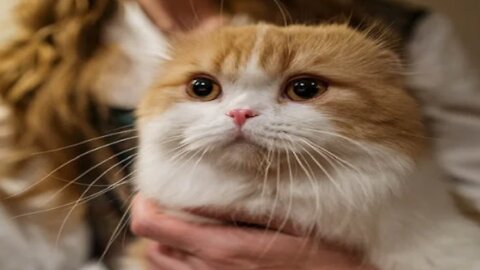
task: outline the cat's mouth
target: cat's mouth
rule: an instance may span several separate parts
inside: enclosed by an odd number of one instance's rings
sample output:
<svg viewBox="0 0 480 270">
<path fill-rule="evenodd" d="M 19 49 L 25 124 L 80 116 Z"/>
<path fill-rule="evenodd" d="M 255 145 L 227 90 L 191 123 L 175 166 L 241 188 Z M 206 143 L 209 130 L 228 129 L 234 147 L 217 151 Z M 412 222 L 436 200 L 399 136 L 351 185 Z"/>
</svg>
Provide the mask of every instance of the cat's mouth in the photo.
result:
<svg viewBox="0 0 480 270">
<path fill-rule="evenodd" d="M 235 137 L 225 145 L 225 148 L 235 147 L 256 148 L 262 147 L 257 143 L 253 140 L 254 139 L 249 138 L 242 133 L 239 133 L 235 135 Z"/>
</svg>

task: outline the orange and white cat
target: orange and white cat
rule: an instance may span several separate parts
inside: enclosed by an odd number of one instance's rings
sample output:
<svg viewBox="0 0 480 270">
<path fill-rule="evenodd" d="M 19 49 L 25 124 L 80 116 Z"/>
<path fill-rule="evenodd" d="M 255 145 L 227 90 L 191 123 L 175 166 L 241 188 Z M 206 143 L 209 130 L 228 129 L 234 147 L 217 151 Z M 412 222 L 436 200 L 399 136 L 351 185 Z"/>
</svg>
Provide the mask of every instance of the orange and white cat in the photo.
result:
<svg viewBox="0 0 480 270">
<path fill-rule="evenodd" d="M 480 270 L 480 229 L 457 211 L 440 176 L 430 160 L 419 106 L 406 90 L 400 59 L 381 42 L 342 25 L 276 27 L 268 25 L 251 26 L 224 28 L 214 32 L 198 34 L 183 38 L 174 45 L 171 60 L 164 64 L 158 81 L 145 97 L 139 108 L 140 148 L 136 183 L 139 192 L 173 211 L 188 209 L 206 209 L 211 212 L 242 211 L 254 216 L 269 216 L 292 223 L 297 230 L 318 240 L 334 241 L 363 252 L 366 261 L 383 270 Z"/>
</svg>

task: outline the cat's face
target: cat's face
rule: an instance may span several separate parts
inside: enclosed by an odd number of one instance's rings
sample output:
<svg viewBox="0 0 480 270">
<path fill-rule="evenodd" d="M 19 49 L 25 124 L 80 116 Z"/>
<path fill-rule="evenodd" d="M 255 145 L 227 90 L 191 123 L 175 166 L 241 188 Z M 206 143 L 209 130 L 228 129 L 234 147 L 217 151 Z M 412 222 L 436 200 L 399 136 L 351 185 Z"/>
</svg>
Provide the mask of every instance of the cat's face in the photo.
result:
<svg viewBox="0 0 480 270">
<path fill-rule="evenodd" d="M 141 138 L 150 152 L 161 151 L 175 159 L 207 160 L 224 168 L 259 171 L 265 166 L 265 160 L 277 156 L 278 164 L 283 163 L 288 159 L 313 160 L 331 153 L 344 158 L 368 158 L 370 150 L 382 149 L 415 160 L 424 147 L 421 139 L 423 132 L 417 105 L 404 89 L 402 83 L 401 69 L 398 58 L 378 42 L 368 39 L 365 35 L 340 25 L 309 27 L 300 26 L 282 27 L 260 25 L 255 26 L 221 29 L 213 33 L 203 33 L 181 40 L 174 47 L 172 60 L 165 65 L 157 83 L 145 98 L 139 110 Z"/>
</svg>

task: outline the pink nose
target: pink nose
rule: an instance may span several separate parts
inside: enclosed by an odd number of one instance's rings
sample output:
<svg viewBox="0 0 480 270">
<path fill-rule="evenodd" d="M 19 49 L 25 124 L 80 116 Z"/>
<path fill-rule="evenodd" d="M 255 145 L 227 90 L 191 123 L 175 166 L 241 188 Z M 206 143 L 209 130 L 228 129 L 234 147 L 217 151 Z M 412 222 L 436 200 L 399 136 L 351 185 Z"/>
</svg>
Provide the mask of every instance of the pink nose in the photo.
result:
<svg viewBox="0 0 480 270">
<path fill-rule="evenodd" d="M 258 116 L 258 113 L 250 109 L 235 109 L 231 111 L 230 111 L 227 115 L 233 118 L 233 121 L 240 127 L 242 127 L 249 118 L 252 118 Z"/>
</svg>

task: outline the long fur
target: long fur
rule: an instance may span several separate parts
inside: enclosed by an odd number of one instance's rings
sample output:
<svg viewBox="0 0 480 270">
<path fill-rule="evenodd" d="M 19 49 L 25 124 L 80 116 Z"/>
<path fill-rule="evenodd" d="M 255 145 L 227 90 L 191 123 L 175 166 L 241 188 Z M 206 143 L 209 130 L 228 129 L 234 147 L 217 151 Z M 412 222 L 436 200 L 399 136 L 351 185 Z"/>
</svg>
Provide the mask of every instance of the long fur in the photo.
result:
<svg viewBox="0 0 480 270">
<path fill-rule="evenodd" d="M 320 241 L 333 241 L 363 252 L 365 260 L 382 270 L 477 269 L 480 265 L 477 254 L 480 250 L 480 228 L 460 214 L 449 195 L 448 190 L 431 159 L 419 107 L 406 89 L 399 58 L 380 43 L 343 25 L 327 25 L 314 27 L 294 26 L 282 28 L 264 25 L 226 29 L 211 34 L 201 34 L 179 41 L 160 79 L 145 97 L 139 109 L 141 142 L 136 183 L 140 193 L 156 200 L 165 207 L 179 211 L 183 209 L 206 209 L 213 212 L 242 211 L 254 216 L 269 216 L 292 224 L 302 233 Z M 282 85 L 288 78 L 300 74 L 311 74 L 323 77 L 331 83 L 330 90 L 323 96 L 308 103 L 295 103 L 282 98 Z M 184 91 L 194 74 L 208 74 L 216 78 L 224 89 L 219 99 L 208 102 L 194 101 Z M 248 121 L 242 130 L 249 142 L 235 142 L 236 127 L 225 113 L 234 108 L 252 108 L 261 115 Z"/>
</svg>

